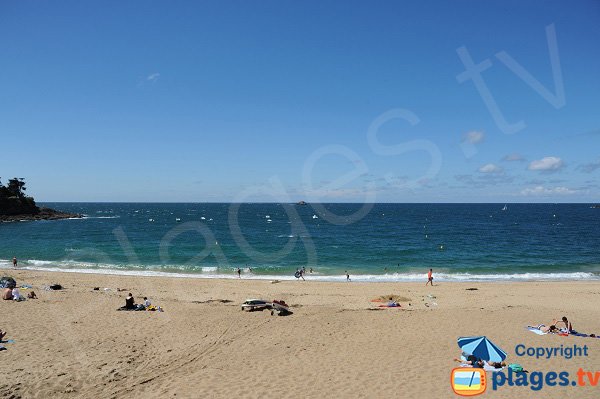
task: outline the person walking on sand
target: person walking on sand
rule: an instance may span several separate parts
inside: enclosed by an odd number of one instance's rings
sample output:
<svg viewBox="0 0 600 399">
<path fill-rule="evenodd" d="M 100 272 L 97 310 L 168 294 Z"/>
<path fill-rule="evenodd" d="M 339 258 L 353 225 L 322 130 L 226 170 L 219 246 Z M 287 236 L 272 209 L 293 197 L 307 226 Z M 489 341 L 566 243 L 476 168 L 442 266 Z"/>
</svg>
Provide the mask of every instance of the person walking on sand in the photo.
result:
<svg viewBox="0 0 600 399">
<path fill-rule="evenodd" d="M 428 273 L 428 282 L 427 280 L 426 287 L 430 282 L 432 287 L 433 285 L 433 281 L 432 270 L 431 267 Z"/>
<path fill-rule="evenodd" d="M 237 270 L 238 278 L 241 278 L 241 270 L 238 266 Z"/>
<path fill-rule="evenodd" d="M 12 261 L 14 269 L 15 268 L 17 268 L 17 258 L 15 257 L 13 257 Z"/>
</svg>

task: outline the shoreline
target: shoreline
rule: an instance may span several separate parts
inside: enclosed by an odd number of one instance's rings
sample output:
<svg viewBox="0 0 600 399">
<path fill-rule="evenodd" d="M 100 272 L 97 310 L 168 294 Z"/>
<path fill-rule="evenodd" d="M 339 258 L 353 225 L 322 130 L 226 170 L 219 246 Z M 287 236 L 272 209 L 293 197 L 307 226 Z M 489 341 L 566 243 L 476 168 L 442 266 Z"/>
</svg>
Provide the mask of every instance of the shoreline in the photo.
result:
<svg viewBox="0 0 600 399">
<path fill-rule="evenodd" d="M 434 272 L 434 282 L 449 283 L 468 283 L 497 282 L 501 283 L 520 282 L 565 282 L 586 280 L 591 281 L 600 281 L 600 274 L 589 272 L 578 272 L 564 273 L 558 272 L 542 273 L 488 274 L 450 273 Z M 210 274 L 210 272 L 201 272 L 193 273 L 147 270 L 101 268 L 72 268 L 50 267 L 21 266 L 15 269 L 11 266 L 0 266 L 0 271 L 37 271 L 55 273 L 67 273 L 101 275 L 140 277 L 158 277 L 188 279 L 227 280 L 240 280 L 235 273 Z M 391 274 L 351 274 L 351 282 L 370 283 L 415 283 L 427 281 L 426 274 L 408 273 L 395 273 Z M 256 274 L 243 269 L 241 280 L 270 281 L 268 280 L 291 281 L 303 281 L 291 275 Z M 346 275 L 328 275 L 317 273 L 305 274 L 306 281 L 319 282 L 346 282 Z M 49 264 L 53 261 L 43 261 Z"/>
</svg>

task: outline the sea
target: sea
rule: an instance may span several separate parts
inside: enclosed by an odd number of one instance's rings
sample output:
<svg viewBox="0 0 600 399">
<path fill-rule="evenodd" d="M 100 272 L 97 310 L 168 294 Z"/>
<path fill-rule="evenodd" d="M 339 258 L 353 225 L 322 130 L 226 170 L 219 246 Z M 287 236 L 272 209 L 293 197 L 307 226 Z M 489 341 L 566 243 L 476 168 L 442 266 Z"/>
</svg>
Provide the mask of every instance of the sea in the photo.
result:
<svg viewBox="0 0 600 399">
<path fill-rule="evenodd" d="M 296 280 L 295 271 L 304 268 L 306 280 L 345 281 L 347 272 L 352 281 L 375 282 L 408 281 L 426 281 L 426 274 L 431 267 L 435 281 L 590 280 L 600 279 L 600 210 L 589 204 L 391 204 L 179 203 L 45 203 L 41 205 L 68 212 L 83 214 L 84 218 L 47 221 L 25 221 L 0 223 L 0 268 L 12 269 L 12 256 L 18 257 L 18 268 L 41 270 L 134 275 L 162 275 L 193 278 L 238 278 L 237 268 L 244 279 Z"/>
</svg>

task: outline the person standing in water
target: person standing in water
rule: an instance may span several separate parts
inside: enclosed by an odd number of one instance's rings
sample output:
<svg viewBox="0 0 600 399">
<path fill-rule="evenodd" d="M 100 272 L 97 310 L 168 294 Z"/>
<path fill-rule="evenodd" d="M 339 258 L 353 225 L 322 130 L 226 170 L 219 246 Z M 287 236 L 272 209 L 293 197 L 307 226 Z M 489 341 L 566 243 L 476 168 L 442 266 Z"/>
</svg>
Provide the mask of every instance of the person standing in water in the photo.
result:
<svg viewBox="0 0 600 399">
<path fill-rule="evenodd" d="M 237 270 L 238 278 L 241 278 L 241 270 L 238 266 Z"/>
<path fill-rule="evenodd" d="M 431 267 L 428 273 L 428 282 L 427 280 L 426 287 L 430 282 L 432 287 L 433 285 L 433 281 L 432 270 Z"/>
<path fill-rule="evenodd" d="M 350 276 L 347 271 L 345 271 L 346 275 L 346 279 L 347 281 L 351 281 Z"/>
<path fill-rule="evenodd" d="M 13 257 L 12 261 L 14 269 L 15 268 L 17 268 L 17 258 L 15 257 Z"/>
</svg>

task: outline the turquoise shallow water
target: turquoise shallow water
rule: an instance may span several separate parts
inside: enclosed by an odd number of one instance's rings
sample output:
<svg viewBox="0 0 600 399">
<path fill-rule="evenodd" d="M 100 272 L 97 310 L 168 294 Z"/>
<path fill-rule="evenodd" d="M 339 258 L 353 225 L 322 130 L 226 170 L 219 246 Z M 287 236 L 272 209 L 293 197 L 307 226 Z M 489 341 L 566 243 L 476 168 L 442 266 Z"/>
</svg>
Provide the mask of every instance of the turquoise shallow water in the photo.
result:
<svg viewBox="0 0 600 399">
<path fill-rule="evenodd" d="M 86 219 L 76 220 L 0 223 L 0 267 L 10 267 L 11 256 L 18 256 L 21 267 L 136 274 L 175 273 L 206 277 L 236 277 L 235 268 L 242 267 L 243 277 L 264 278 L 293 278 L 294 270 L 303 266 L 314 271 L 308 278 L 329 280 L 344 279 L 346 269 L 355 281 L 394 281 L 421 280 L 431 266 L 436 280 L 483 280 L 600 278 L 600 209 L 591 208 L 589 204 L 510 204 L 503 210 L 504 204 L 319 204 L 303 206 L 292 204 L 173 204 L 137 203 L 49 203 L 43 205 L 66 211 L 86 214 Z"/>
</svg>

